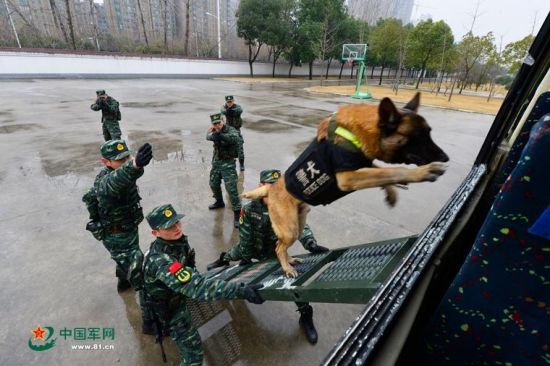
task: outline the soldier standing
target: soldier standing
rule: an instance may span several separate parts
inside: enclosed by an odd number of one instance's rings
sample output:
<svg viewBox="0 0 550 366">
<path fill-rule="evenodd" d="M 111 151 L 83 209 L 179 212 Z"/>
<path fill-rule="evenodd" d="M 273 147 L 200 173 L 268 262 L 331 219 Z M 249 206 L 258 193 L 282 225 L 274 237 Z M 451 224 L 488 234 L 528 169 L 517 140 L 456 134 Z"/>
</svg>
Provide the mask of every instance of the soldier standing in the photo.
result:
<svg viewBox="0 0 550 366">
<path fill-rule="evenodd" d="M 221 114 L 214 114 L 210 116 L 212 125 L 208 130 L 206 140 L 214 142 L 214 149 L 212 161 L 212 168 L 210 172 L 210 185 L 215 201 L 213 204 L 209 205 L 209 209 L 216 209 L 225 207 L 222 194 L 221 184 L 222 178 L 224 182 L 226 190 L 229 194 L 234 214 L 234 227 L 238 229 L 239 223 L 239 217 L 241 205 L 237 187 L 238 176 L 237 176 L 235 159 L 238 155 L 239 136 L 237 131 L 232 127 L 225 124 L 221 117 Z"/>
<path fill-rule="evenodd" d="M 177 213 L 171 204 L 155 207 L 147 216 L 147 220 L 152 229 L 152 233 L 156 238 L 151 245 L 144 262 L 144 278 L 146 294 L 148 300 L 158 317 L 163 328 L 168 328 L 171 338 L 176 342 L 181 358 L 181 365 L 202 365 L 203 353 L 200 336 L 192 321 L 191 314 L 186 305 L 186 298 L 208 300 L 231 299 L 245 299 L 251 303 L 260 304 L 264 301 L 257 292 L 261 285 L 245 286 L 241 284 L 203 277 L 195 268 L 195 252 L 189 246 L 187 237 L 182 230 L 181 218 L 185 216 Z"/>
<path fill-rule="evenodd" d="M 245 171 L 244 160 L 244 146 L 243 148 L 244 141 L 243 137 L 241 133 L 242 121 L 241 115 L 243 111 L 241 106 L 235 103 L 233 95 L 229 95 L 225 97 L 225 103 L 221 109 L 221 114 L 226 117 L 226 123 L 230 126 L 236 129 L 239 134 L 240 139 L 239 143 L 238 158 L 240 167 L 240 171 Z"/>
<path fill-rule="evenodd" d="M 101 110 L 102 114 L 102 130 L 105 141 L 113 140 L 117 140 L 121 138 L 121 132 L 119 122 L 121 119 L 121 115 L 118 101 L 106 94 L 105 90 L 96 90 L 96 100 L 90 107 L 93 111 L 97 111 Z"/>
<path fill-rule="evenodd" d="M 101 240 L 113 259 L 116 263 L 117 291 L 122 292 L 131 287 L 140 292 L 140 303 L 143 313 L 143 331 L 147 334 L 153 334 L 152 318 L 146 308 L 141 290 L 143 286 L 142 268 L 143 254 L 139 247 L 138 224 L 144 219 L 136 180 L 144 174 L 144 168 L 152 158 L 152 146 L 147 143 L 140 147 L 136 156 L 132 161 L 126 142 L 122 140 L 111 140 L 104 143 L 101 147 L 102 163 L 105 167 L 96 177 L 93 187 L 84 195 L 83 200 L 86 204 L 92 221 L 87 225 L 86 229 L 92 232 L 96 239 Z"/>
<path fill-rule="evenodd" d="M 239 233 L 239 242 L 226 253 L 222 252 L 219 259 L 207 266 L 208 270 L 218 267 L 229 265 L 230 261 L 236 261 L 240 260 L 240 265 L 244 265 L 252 263 L 252 259 L 266 260 L 276 258 L 276 254 L 275 250 L 277 239 L 272 227 L 268 212 L 267 203 L 265 199 L 259 200 L 253 200 L 245 204 L 241 211 Z M 307 339 L 311 344 L 315 344 L 318 338 L 316 330 L 313 323 L 312 316 L 313 309 L 308 303 L 300 302 L 296 302 L 300 316 L 299 323 L 305 334 Z M 318 245 L 309 226 L 306 224 L 299 240 L 305 249 L 314 254 L 322 253 L 329 250 L 325 247 Z M 282 173 L 278 170 L 271 169 L 260 172 L 260 185 L 275 183 L 280 177 Z"/>
</svg>

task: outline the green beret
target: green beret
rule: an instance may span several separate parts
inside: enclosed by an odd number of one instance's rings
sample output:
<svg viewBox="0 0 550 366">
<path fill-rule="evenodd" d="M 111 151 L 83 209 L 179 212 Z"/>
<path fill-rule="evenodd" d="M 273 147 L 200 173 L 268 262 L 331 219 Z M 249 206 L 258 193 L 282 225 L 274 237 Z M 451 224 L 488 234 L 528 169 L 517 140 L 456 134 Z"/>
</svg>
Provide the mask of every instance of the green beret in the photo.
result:
<svg viewBox="0 0 550 366">
<path fill-rule="evenodd" d="M 99 96 L 104 95 L 106 94 L 105 90 L 99 89 L 101 90 L 96 90 L 96 95 Z"/>
<path fill-rule="evenodd" d="M 269 169 L 261 171 L 260 176 L 260 182 L 263 183 L 273 183 L 277 181 L 281 176 L 281 171 L 276 169 Z"/>
<path fill-rule="evenodd" d="M 233 101 L 234 99 L 235 98 L 231 95 L 227 95 L 226 97 L 225 95 L 225 101 Z"/>
<path fill-rule="evenodd" d="M 214 114 L 210 115 L 211 123 L 213 124 L 218 123 L 222 121 L 222 117 L 221 113 L 216 113 L 218 114 Z"/>
<path fill-rule="evenodd" d="M 147 214 L 146 218 L 149 224 L 152 229 L 167 229 L 171 227 L 176 224 L 179 220 L 185 216 L 185 215 L 177 213 L 171 204 L 166 204 L 154 208 L 151 212 Z"/>
<path fill-rule="evenodd" d="M 130 151 L 127 146 L 126 142 L 123 140 L 109 140 L 102 145 L 100 151 L 103 158 L 111 160 L 120 160 L 130 155 Z"/>
</svg>

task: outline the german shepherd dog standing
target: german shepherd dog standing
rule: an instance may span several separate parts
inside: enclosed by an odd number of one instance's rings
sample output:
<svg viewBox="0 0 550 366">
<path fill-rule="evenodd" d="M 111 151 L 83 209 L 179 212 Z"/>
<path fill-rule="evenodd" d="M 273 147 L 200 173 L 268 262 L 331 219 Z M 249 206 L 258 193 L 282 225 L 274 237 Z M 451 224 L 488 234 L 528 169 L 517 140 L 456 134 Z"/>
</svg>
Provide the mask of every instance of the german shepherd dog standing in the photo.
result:
<svg viewBox="0 0 550 366">
<path fill-rule="evenodd" d="M 289 256 L 287 250 L 296 240 L 303 229 L 309 209 L 309 205 L 327 204 L 353 191 L 373 187 L 381 187 L 385 190 L 387 203 L 391 206 L 395 205 L 397 198 L 395 188 L 391 185 L 426 181 L 433 182 L 445 172 L 446 166 L 442 163 L 450 159 L 432 140 L 430 134 L 431 129 L 423 117 L 417 113 L 420 97 L 418 92 L 402 109 L 397 108 L 389 98 L 384 98 L 378 106 L 363 104 L 355 104 L 343 106 L 333 115 L 324 119 L 319 125 L 316 137 L 279 180 L 272 184 L 264 185 L 242 194 L 243 198 L 254 199 L 266 198 L 273 229 L 278 238 L 276 246 L 276 253 L 283 270 L 288 277 L 296 277 L 299 273 L 291 266 L 301 260 Z M 413 168 L 399 167 L 377 167 L 372 164 L 374 159 L 393 164 L 413 164 L 417 166 Z"/>
</svg>

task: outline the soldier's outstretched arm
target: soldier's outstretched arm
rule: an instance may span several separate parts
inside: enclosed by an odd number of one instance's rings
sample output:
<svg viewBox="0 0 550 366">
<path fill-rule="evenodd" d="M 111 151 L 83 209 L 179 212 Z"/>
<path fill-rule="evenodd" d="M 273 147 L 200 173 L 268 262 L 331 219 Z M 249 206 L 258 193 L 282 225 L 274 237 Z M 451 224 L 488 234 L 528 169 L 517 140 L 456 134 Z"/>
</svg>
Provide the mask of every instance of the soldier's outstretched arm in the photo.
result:
<svg viewBox="0 0 550 366">
<path fill-rule="evenodd" d="M 241 115 L 243 111 L 241 106 L 240 105 L 236 105 L 233 109 L 235 114 L 238 116 L 240 116 Z"/>
<path fill-rule="evenodd" d="M 159 257 L 155 258 L 156 270 L 155 277 L 161 281 L 169 288 L 173 291 L 194 299 L 212 300 L 244 298 L 244 288 L 239 284 L 216 279 L 207 279 L 194 269 L 189 267 L 184 266 L 181 262 L 172 260 L 168 257 Z"/>
<path fill-rule="evenodd" d="M 119 168 L 115 170 L 106 176 L 100 181 L 99 188 L 100 190 L 105 192 L 110 195 L 116 195 L 118 194 L 133 184 L 135 184 L 135 181 L 144 174 L 144 168 L 135 168 L 133 160 L 128 160 Z"/>
</svg>

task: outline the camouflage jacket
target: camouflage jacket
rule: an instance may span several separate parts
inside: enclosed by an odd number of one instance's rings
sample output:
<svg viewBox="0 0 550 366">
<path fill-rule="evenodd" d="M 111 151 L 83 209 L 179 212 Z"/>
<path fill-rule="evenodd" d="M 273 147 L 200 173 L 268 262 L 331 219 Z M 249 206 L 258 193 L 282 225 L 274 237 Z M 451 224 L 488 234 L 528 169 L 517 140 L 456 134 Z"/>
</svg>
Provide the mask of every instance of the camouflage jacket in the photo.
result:
<svg viewBox="0 0 550 366">
<path fill-rule="evenodd" d="M 220 140 L 214 142 L 214 146 L 213 161 L 222 160 L 228 160 L 232 159 L 237 158 L 238 154 L 238 150 L 239 144 L 240 139 L 238 131 L 234 128 L 227 125 L 224 125 L 220 132 Z M 206 140 L 210 141 L 214 141 L 213 137 L 216 132 L 207 131 Z"/>
<path fill-rule="evenodd" d="M 137 169 L 133 167 L 133 161 L 129 160 L 123 164 L 120 168 L 115 170 L 107 167 L 98 174 L 94 183 L 94 188 L 96 194 L 100 220 L 105 228 L 113 225 L 132 226 L 138 225 L 143 219 L 143 212 L 139 201 L 141 200 L 136 183 L 136 180 L 144 174 L 144 169 Z"/>
<path fill-rule="evenodd" d="M 183 235 L 179 240 L 169 241 L 158 238 L 151 244 L 144 263 L 144 275 L 145 289 L 148 295 L 156 301 L 160 301 L 170 304 L 177 303 L 182 304 L 186 298 L 209 300 L 230 299 L 243 298 L 244 287 L 237 283 L 205 278 L 195 268 L 186 266 L 187 258 L 190 248 L 188 243 L 187 236 Z"/>
<path fill-rule="evenodd" d="M 227 119 L 227 124 L 232 127 L 233 127 L 239 131 L 242 126 L 242 120 L 241 115 L 243 111 L 240 105 L 236 104 L 235 104 L 230 108 L 226 108 L 228 107 L 224 104 L 221 109 L 221 114 L 225 115 Z"/>
<path fill-rule="evenodd" d="M 101 110 L 102 114 L 102 122 L 111 121 L 117 121 L 121 120 L 121 114 L 119 108 L 119 103 L 115 99 L 109 96 L 105 99 L 97 98 L 95 103 L 93 103 L 90 107 L 92 110 L 97 111 Z"/>
<path fill-rule="evenodd" d="M 267 207 L 261 200 L 254 200 L 247 203 L 242 207 L 240 216 L 239 239 L 238 245 L 241 253 L 242 259 L 249 260 L 253 258 L 262 260 L 276 257 L 275 249 L 277 240 L 277 237 L 273 231 Z M 298 240 L 306 250 L 310 251 L 312 247 L 317 246 L 317 243 L 309 226 L 306 224 Z"/>
</svg>

